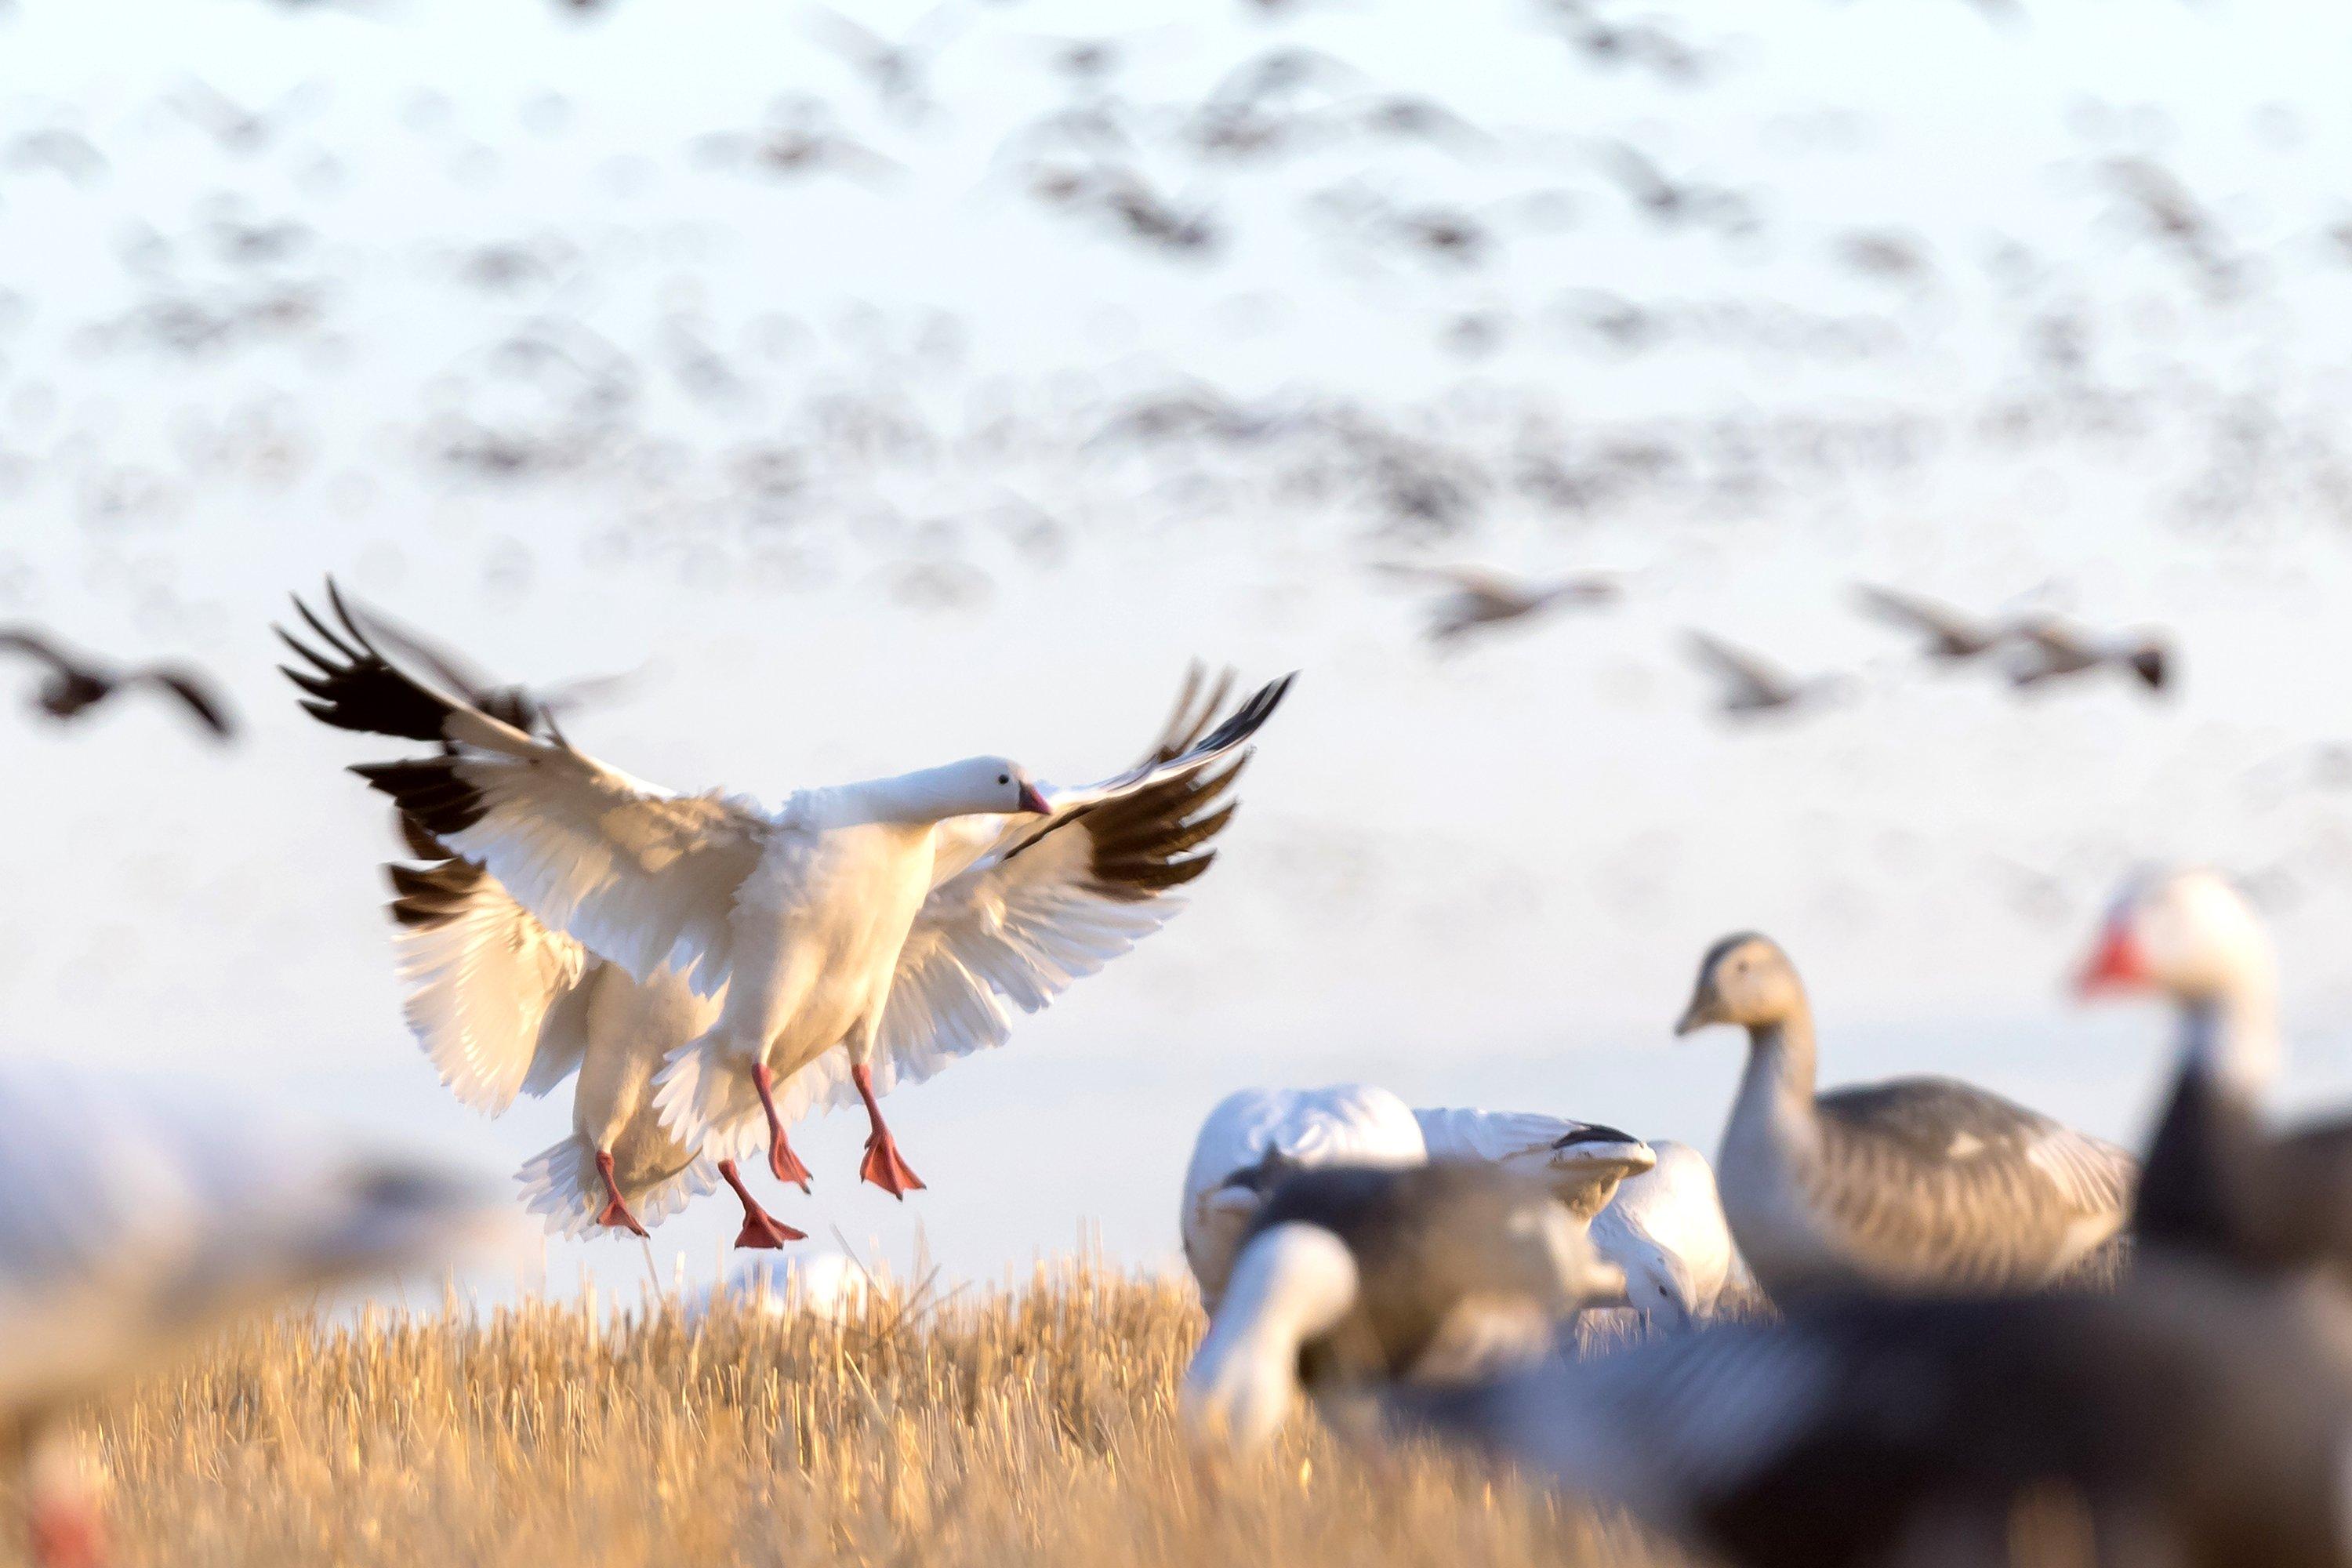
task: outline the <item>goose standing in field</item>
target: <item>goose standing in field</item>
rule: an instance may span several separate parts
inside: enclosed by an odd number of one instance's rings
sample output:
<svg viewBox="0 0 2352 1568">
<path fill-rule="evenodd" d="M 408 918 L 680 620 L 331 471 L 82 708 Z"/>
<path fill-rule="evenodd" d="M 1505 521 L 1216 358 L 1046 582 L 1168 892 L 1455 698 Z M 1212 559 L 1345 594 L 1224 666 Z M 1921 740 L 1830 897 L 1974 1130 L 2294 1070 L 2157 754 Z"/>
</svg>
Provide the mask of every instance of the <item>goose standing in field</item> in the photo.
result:
<svg viewBox="0 0 2352 1568">
<path fill-rule="evenodd" d="M 1370 1085 L 1343 1084 L 1308 1089 L 1250 1089 L 1235 1091 L 1214 1106 L 1198 1131 L 1184 1179 L 1180 1224 L 1183 1250 L 1208 1309 L 1214 1310 L 1249 1225 L 1276 1184 L 1299 1170 L 1333 1164 L 1391 1168 L 1424 1164 L 1430 1156 L 1414 1112 L 1392 1093 Z"/>
<path fill-rule="evenodd" d="M 2180 1015 L 2180 1044 L 2173 1088 L 2154 1137 L 2151 1159 L 2136 1200 L 2133 1228 L 2141 1245 L 2196 1248 L 2225 1256 L 2242 1265 L 2290 1269 L 2326 1266 L 2352 1284 L 2352 1119 L 2337 1117 L 2273 1133 L 2265 1124 L 2263 1099 L 2281 1058 L 2275 952 L 2260 918 L 2236 888 L 2212 870 L 2192 868 L 2133 878 L 2116 899 L 2077 987 L 2084 995 L 2155 991 L 2170 998 Z"/>
<path fill-rule="evenodd" d="M 1748 1030 L 1750 1054 L 1717 1157 L 1724 1209 L 1741 1258 L 1774 1300 L 1854 1288 L 1935 1291 L 1993 1290 L 2043 1285 L 2063 1275 L 2109 1240 L 2122 1226 L 2137 1170 L 2130 1154 L 1979 1088 L 1948 1079 L 1916 1077 L 1816 1094 L 1813 1022 L 1803 987 L 1785 952 L 1763 936 L 1745 932 L 1722 939 L 1706 953 L 1677 1036 L 1711 1025 L 1737 1025 Z"/>
<path fill-rule="evenodd" d="M 1189 1367 L 1180 1396 L 1182 1417 L 1196 1443 L 1249 1452 L 1275 1437 L 1302 1389 L 1326 1403 L 1391 1384 L 1465 1377 L 1543 1353 L 1559 1322 L 1590 1301 L 1622 1296 L 1622 1283 L 1541 1181 L 1489 1163 L 1447 1162 L 1399 1167 L 1331 1166 L 1295 1173 L 1278 1183 L 1252 1219 L 1211 1324 Z"/>
<path fill-rule="evenodd" d="M 673 1053 L 656 1081 L 663 1121 L 687 1147 L 717 1158 L 740 1153 L 750 1114 L 764 1115 L 771 1167 L 784 1180 L 793 1167 L 776 1089 L 838 1048 L 871 1124 L 861 1175 L 899 1196 L 919 1184 L 882 1118 L 877 1098 L 902 1077 L 919 1081 L 956 1057 L 1003 1043 L 1013 1010 L 1033 1011 L 1166 921 L 1179 906 L 1163 895 L 1205 871 L 1214 851 L 1188 853 L 1223 827 L 1234 806 L 1216 805 L 1290 680 L 1269 683 L 1185 752 L 1080 788 L 1047 790 L 1011 760 L 982 756 L 890 778 L 794 793 L 772 814 L 739 796 L 676 795 L 612 769 L 560 740 L 541 740 L 392 665 L 329 585 L 342 635 L 330 640 L 342 661 L 300 679 L 320 716 L 340 726 L 436 743 L 434 755 L 355 769 L 455 852 L 494 876 L 520 907 L 640 982 L 674 967 L 698 995 L 724 998 L 711 1027 Z"/>
<path fill-rule="evenodd" d="M 417 1159 L 354 1148 L 349 1139 L 227 1103 L 209 1104 L 43 1064 L 0 1063 L 0 1186 L 9 1196 L 0 1206 L 0 1455 L 29 1468 L 26 1488 L 37 1561 L 92 1563 L 98 1538 L 91 1500 L 73 1486 L 72 1467 L 47 1464 L 63 1417 L 110 1386 L 153 1367 L 241 1317 L 350 1281 L 442 1260 L 466 1244 L 494 1234 L 493 1194 L 462 1175 Z"/>
</svg>

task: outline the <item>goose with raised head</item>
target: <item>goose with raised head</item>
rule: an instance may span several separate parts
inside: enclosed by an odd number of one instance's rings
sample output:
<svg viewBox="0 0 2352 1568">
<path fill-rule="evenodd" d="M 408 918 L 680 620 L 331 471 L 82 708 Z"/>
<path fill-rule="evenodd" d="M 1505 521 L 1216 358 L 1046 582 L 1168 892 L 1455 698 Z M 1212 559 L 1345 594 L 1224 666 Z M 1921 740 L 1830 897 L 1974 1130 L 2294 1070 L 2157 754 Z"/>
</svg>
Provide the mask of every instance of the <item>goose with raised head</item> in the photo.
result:
<svg viewBox="0 0 2352 1568">
<path fill-rule="evenodd" d="M 1541 1181 L 1486 1163 L 1449 1162 L 1397 1167 L 1333 1166 L 1295 1173 L 1279 1183 L 1253 1217 L 1205 1335 L 1187 1372 L 1179 1400 L 1184 1423 L 1196 1443 L 1248 1452 L 1276 1436 L 1302 1391 L 1324 1408 L 1391 1384 L 1468 1378 L 1544 1354 L 1561 1321 L 1590 1302 L 1622 1297 L 1622 1281 Z"/>
<path fill-rule="evenodd" d="M 2074 1269 L 2122 1227 L 2137 1167 L 2127 1152 L 1973 1085 L 1943 1078 L 1909 1078 L 1818 1093 L 1811 1005 L 1792 963 L 1775 942 L 1752 932 L 1722 939 L 1706 954 L 1677 1035 L 1717 1024 L 1747 1030 L 1750 1054 L 1718 1153 L 1724 1209 L 1739 1252 L 1760 1286 L 1776 1300 L 1855 1288 L 1930 1292 L 1996 1290 L 2043 1285 Z"/>
<path fill-rule="evenodd" d="M 871 1128 L 860 1175 L 899 1196 L 919 1184 L 883 1119 L 877 1098 L 901 1079 L 920 1081 L 957 1057 L 1004 1042 L 1015 1012 L 1033 1012 L 1167 921 L 1180 906 L 1165 895 L 1205 871 L 1215 852 L 1196 850 L 1229 819 L 1233 805 L 1216 804 L 1290 681 L 1270 682 L 1184 752 L 1074 789 L 1049 789 L 1008 758 L 980 757 L 861 784 L 798 791 L 772 814 L 739 796 L 676 795 L 604 765 L 562 741 L 538 739 L 384 658 L 329 584 L 342 628 L 328 637 L 335 657 L 296 677 L 328 723 L 434 743 L 433 754 L 356 769 L 456 854 L 482 867 L 532 916 L 643 984 L 667 967 L 701 996 L 723 1000 L 710 1027 L 670 1054 L 656 1082 L 663 1123 L 699 1155 L 732 1158 L 756 1143 L 756 1117 L 765 1120 L 771 1169 L 791 1179 L 778 1089 L 817 1061 L 839 1051 Z"/>
<path fill-rule="evenodd" d="M 2179 1014 L 2180 1034 L 2175 1077 L 2135 1204 L 2133 1226 L 2141 1246 L 2214 1251 L 2244 1265 L 2295 1269 L 2323 1265 L 2352 1281 L 2352 1118 L 2328 1118 L 2274 1133 L 2266 1127 L 2263 1100 L 2283 1055 L 2278 1019 L 2277 963 L 2270 936 L 2252 905 L 2225 878 L 2207 868 L 2136 875 L 2118 894 L 2077 984 L 2080 994 L 2154 993 L 2168 996 Z"/>
</svg>

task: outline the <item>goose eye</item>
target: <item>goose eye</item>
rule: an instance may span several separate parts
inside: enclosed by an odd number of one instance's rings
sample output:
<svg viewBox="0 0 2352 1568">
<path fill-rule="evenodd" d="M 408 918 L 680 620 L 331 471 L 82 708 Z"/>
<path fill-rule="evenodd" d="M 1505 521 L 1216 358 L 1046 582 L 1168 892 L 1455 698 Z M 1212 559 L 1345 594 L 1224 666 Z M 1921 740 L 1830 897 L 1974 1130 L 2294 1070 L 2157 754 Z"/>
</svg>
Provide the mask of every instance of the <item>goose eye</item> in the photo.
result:
<svg viewBox="0 0 2352 1568">
<path fill-rule="evenodd" d="M 999 781 L 1000 785 L 1009 784 L 1009 774 L 1000 774 Z"/>
</svg>

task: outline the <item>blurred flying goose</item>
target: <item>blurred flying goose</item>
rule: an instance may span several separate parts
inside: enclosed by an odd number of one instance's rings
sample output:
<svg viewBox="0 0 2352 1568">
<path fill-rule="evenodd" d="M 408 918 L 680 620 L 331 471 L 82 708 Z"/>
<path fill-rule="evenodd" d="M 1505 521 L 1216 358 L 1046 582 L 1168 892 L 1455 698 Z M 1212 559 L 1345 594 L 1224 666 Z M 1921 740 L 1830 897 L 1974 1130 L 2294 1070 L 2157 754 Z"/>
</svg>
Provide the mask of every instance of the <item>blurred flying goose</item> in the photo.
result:
<svg viewBox="0 0 2352 1568">
<path fill-rule="evenodd" d="M 721 1014 L 722 996 L 700 996 L 674 967 L 663 966 L 642 984 L 567 936 L 549 930 L 482 868 L 453 855 L 412 817 L 403 823 L 417 867 L 392 866 L 398 967 L 408 987 L 407 1019 L 444 1079 L 463 1101 L 497 1116 L 520 1093 L 545 1094 L 574 1073 L 573 1134 L 531 1158 L 518 1173 L 528 1206 L 559 1234 L 580 1235 L 603 1226 L 640 1234 L 723 1180 L 743 1206 L 737 1247 L 769 1249 L 805 1236 L 765 1211 L 749 1191 L 735 1158 L 702 1159 L 661 1121 L 653 1082 L 666 1058 L 709 1029 Z M 533 689 L 493 686 L 455 654 L 404 629 L 403 647 L 444 673 L 463 673 L 472 704 L 552 739 L 553 702 Z M 814 1106 L 851 1099 L 846 1059 L 828 1055 L 781 1085 L 774 1096 L 779 1121 L 787 1126 Z M 1195 668 L 1151 756 L 1176 755 L 1208 729 L 1230 692 L 1231 676 L 1208 688 Z M 780 1132 L 772 1146 L 772 1173 L 808 1191 L 811 1174 Z M 322 674 L 336 668 L 336 659 L 289 637 L 288 640 Z M 374 635 L 380 616 L 354 607 L 352 615 Z M 333 634 L 314 620 L 313 634 L 334 647 Z"/>
<path fill-rule="evenodd" d="M 1609 578 L 1594 575 L 1573 576 L 1547 583 L 1515 577 L 1490 568 L 1465 565 L 1429 565 L 1382 561 L 1374 569 L 1391 578 L 1445 590 L 1432 605 L 1426 636 L 1433 642 L 1446 643 L 1473 631 L 1507 624 L 1555 607 L 1608 603 L 1619 596 L 1616 584 Z"/>
<path fill-rule="evenodd" d="M 2352 1328 L 2340 1295 L 2298 1290 L 2192 1258 L 2161 1255 L 2140 1261 L 2114 1291 L 1935 1299 L 1863 1296 L 1796 1307 L 1784 1321 L 1728 1320 L 1579 1360 L 1563 1355 L 1465 1387 L 1393 1391 L 1390 1410 L 1406 1430 L 1446 1433 L 1682 1540 L 1712 1560 L 1748 1568 L 1914 1568 L 1932 1564 L 2179 1564 L 2341 1568 L 2346 1560 L 2342 1475 L 2352 1436 Z"/>
<path fill-rule="evenodd" d="M 1542 1354 L 1560 1321 L 1591 1300 L 1622 1296 L 1622 1283 L 1542 1182 L 1484 1163 L 1445 1163 L 1393 1168 L 1332 1166 L 1293 1173 L 1278 1183 L 1252 1220 L 1221 1300 L 1183 1382 L 1180 1405 L 1188 1430 L 1201 1445 L 1248 1452 L 1276 1436 L 1302 1389 L 1325 1404 L 1394 1383 L 1466 1377 Z"/>
<path fill-rule="evenodd" d="M 2179 1013 L 2180 1040 L 2174 1086 L 2156 1132 L 2134 1211 L 2134 1230 L 2142 1246 L 2195 1248 L 2225 1256 L 2243 1266 L 2291 1269 L 2326 1266 L 2352 1284 L 2352 1119 L 2335 1117 L 2275 1133 L 2266 1127 L 2263 1100 L 2281 1058 L 2275 952 L 2259 917 L 2234 886 L 2211 870 L 2190 868 L 2134 877 L 2118 895 L 2078 985 L 2084 994 L 2153 991 L 2169 997 Z"/>
<path fill-rule="evenodd" d="M 457 855 L 484 868 L 524 910 L 642 983 L 672 967 L 699 996 L 723 999 L 715 1023 L 672 1054 L 656 1079 L 663 1123 L 698 1154 L 732 1158 L 757 1141 L 739 1135 L 753 1113 L 764 1116 L 772 1170 L 791 1172 L 777 1089 L 838 1048 L 871 1124 L 861 1175 L 899 1196 L 919 1184 L 882 1119 L 877 1097 L 901 1077 L 919 1081 L 956 1057 L 1004 1042 L 1014 1009 L 1032 1012 L 1165 922 L 1179 906 L 1163 895 L 1205 871 L 1214 852 L 1188 853 L 1223 827 L 1233 806 L 1215 805 L 1246 758 L 1243 749 L 1280 702 L 1290 678 L 1266 685 L 1186 752 L 1076 789 L 1048 789 L 1007 758 L 977 757 L 892 778 L 794 793 L 772 814 L 739 796 L 677 795 L 610 768 L 562 741 L 535 738 L 385 659 L 329 585 L 341 625 L 316 674 L 297 675 L 320 718 L 341 726 L 437 744 L 433 755 L 355 769 Z"/>
<path fill-rule="evenodd" d="M 1703 632 L 1692 630 L 1685 633 L 1685 646 L 1693 659 L 1717 678 L 1724 689 L 1719 710 L 1729 717 L 1741 718 L 1778 711 L 1790 712 L 1831 700 L 1846 688 L 1845 677 L 1831 673 L 1802 679 L 1753 653 Z"/>
<path fill-rule="evenodd" d="M 2160 636 L 2145 633 L 2109 637 L 2053 616 L 2042 616 L 2019 623 L 2014 634 L 2026 646 L 2008 669 L 2012 683 L 2023 689 L 2109 667 L 2126 669 L 2151 691 L 2164 691 L 2174 673 L 2169 644 Z"/>
<path fill-rule="evenodd" d="M 23 626 L 0 627 L 0 651 L 20 654 L 44 666 L 47 673 L 35 698 L 34 707 L 55 720 L 70 721 L 122 691 L 147 687 L 173 698 L 217 741 L 233 740 L 237 728 L 214 683 L 194 670 L 172 664 L 123 668 L 108 667 L 67 648 L 45 633 Z"/>
<path fill-rule="evenodd" d="M 425 1161 L 355 1146 L 348 1137 L 258 1112 L 244 1103 L 209 1102 L 176 1085 L 163 1094 L 136 1081 L 13 1059 L 0 1065 L 0 1187 L 8 1196 L 0 1206 L 0 1456 L 30 1468 L 25 1489 L 39 1562 L 92 1562 L 97 1521 L 70 1466 L 48 1462 L 63 1418 L 88 1398 L 163 1363 L 238 1318 L 374 1275 L 443 1261 L 460 1247 L 495 1236 L 494 1194 L 467 1177 Z"/>
<path fill-rule="evenodd" d="M 1677 1035 L 1720 1023 L 1747 1029 L 1750 1054 L 1718 1153 L 1724 1209 L 1739 1252 L 1763 1289 L 1777 1300 L 1853 1287 L 1929 1291 L 1990 1290 L 2042 1285 L 2062 1276 L 2109 1240 L 2123 1225 L 2137 1167 L 2130 1154 L 1977 1087 L 1944 1078 L 1903 1079 L 1816 1095 L 1814 1032 L 1807 995 L 1788 956 L 1766 937 L 1744 932 L 1720 940 L 1706 954 Z"/>
<path fill-rule="evenodd" d="M 1855 599 L 1864 612 L 1887 624 L 1921 636 L 1925 655 L 1939 662 L 1962 662 L 1979 658 L 2007 643 L 2014 634 L 2006 623 L 1969 616 L 1952 606 L 1929 598 L 1868 584 L 1855 585 Z"/>
</svg>

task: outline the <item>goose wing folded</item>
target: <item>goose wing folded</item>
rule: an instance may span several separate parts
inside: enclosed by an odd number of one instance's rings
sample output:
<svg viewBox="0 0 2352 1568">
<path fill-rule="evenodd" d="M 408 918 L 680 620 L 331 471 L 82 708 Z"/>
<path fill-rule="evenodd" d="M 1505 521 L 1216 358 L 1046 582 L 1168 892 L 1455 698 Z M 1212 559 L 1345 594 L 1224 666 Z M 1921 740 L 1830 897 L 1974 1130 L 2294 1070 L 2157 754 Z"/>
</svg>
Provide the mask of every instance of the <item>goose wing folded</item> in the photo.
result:
<svg viewBox="0 0 2352 1568">
<path fill-rule="evenodd" d="M 541 741 L 394 666 L 374 647 L 330 584 L 339 630 L 297 604 L 323 648 L 285 638 L 314 668 L 285 672 L 312 697 L 308 710 L 335 727 L 440 743 L 436 756 L 353 768 L 455 853 L 481 865 L 530 913 L 644 981 L 664 965 L 676 965 L 707 996 L 722 985 L 731 966 L 731 920 L 736 891 L 758 863 L 771 824 L 745 802 L 715 795 L 680 795 L 609 767 L 558 738 Z"/>
<path fill-rule="evenodd" d="M 1111 780 L 1077 790 L 1045 792 L 1054 810 L 1046 816 L 961 818 L 941 833 L 940 858 L 948 866 L 919 910 L 900 954 L 875 1048 L 876 1087 L 924 1080 L 956 1058 L 1004 1043 L 1015 1011 L 1033 1012 L 1163 924 L 1181 907 L 1169 894 L 1205 872 L 1216 853 L 1203 847 L 1227 826 L 1236 805 L 1226 798 L 1247 759 L 1235 755 L 1279 702 L 1288 679 L 1263 688 L 1216 727 L 1202 733 L 1225 693 L 1222 683 L 1199 709 L 1196 670 L 1162 739 L 1141 764 Z"/>
<path fill-rule="evenodd" d="M 1818 1101 L 1832 1177 L 1822 1194 L 1863 1242 L 1949 1269 L 1966 1256 L 2008 1278 L 2031 1274 L 2041 1261 L 2056 1272 L 2082 1258 L 2121 1227 L 2137 1176 L 2137 1163 L 2126 1152 L 1982 1089 L 1954 1080 L 1919 1078 L 1822 1094 Z"/>
</svg>

